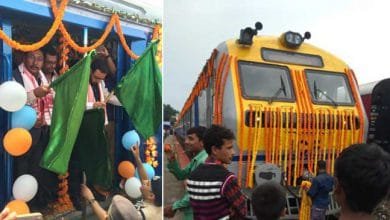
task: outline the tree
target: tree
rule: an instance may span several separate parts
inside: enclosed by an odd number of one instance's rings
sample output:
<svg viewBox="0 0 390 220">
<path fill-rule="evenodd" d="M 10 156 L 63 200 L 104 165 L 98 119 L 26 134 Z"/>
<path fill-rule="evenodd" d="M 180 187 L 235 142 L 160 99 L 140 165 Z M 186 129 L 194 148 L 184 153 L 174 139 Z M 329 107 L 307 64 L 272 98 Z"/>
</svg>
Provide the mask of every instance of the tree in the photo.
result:
<svg viewBox="0 0 390 220">
<path fill-rule="evenodd" d="M 168 121 L 172 123 L 174 123 L 176 121 L 175 116 L 176 118 L 176 114 L 180 113 L 169 104 L 165 104 L 163 105 L 164 115 L 164 121 Z"/>
</svg>

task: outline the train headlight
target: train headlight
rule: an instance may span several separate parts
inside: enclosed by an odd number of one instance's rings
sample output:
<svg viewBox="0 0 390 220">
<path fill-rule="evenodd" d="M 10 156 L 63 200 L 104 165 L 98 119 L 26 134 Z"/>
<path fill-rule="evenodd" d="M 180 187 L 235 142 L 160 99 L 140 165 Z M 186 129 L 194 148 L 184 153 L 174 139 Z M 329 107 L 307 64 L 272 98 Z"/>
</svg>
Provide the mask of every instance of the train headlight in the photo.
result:
<svg viewBox="0 0 390 220">
<path fill-rule="evenodd" d="M 284 43 L 286 47 L 293 48 L 293 49 L 297 48 L 302 44 L 305 39 L 310 39 L 311 35 L 310 36 L 310 32 L 305 32 L 304 38 L 303 36 L 302 38 L 301 34 L 295 32 L 289 31 L 285 33 L 284 33 L 281 38 L 283 43 Z"/>
<path fill-rule="evenodd" d="M 253 42 L 253 36 L 257 35 L 257 31 L 262 29 L 262 25 L 261 22 L 256 22 L 255 27 L 255 29 L 253 29 L 249 27 L 245 28 L 246 29 L 241 29 L 240 33 L 240 37 L 237 41 L 237 43 L 243 45 L 247 46 L 251 46 Z"/>
<path fill-rule="evenodd" d="M 257 32 L 253 31 L 253 29 L 249 27 L 248 27 L 244 29 L 241 29 L 240 33 L 240 37 L 238 41 L 239 44 L 246 45 L 252 45 L 253 41 L 253 36 L 256 35 Z"/>
</svg>

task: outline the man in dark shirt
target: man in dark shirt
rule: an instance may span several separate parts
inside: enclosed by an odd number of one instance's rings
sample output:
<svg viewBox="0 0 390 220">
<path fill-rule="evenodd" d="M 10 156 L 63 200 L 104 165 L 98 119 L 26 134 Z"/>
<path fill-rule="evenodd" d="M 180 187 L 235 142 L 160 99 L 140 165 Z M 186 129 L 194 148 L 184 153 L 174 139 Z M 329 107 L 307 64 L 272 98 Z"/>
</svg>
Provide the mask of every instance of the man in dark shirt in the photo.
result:
<svg viewBox="0 0 390 220">
<path fill-rule="evenodd" d="M 210 129 L 206 130 L 203 140 L 204 146 L 208 156 L 204 164 L 199 165 L 190 175 L 187 182 L 187 190 L 190 196 L 190 202 L 193 209 L 194 219 L 205 219 L 209 220 L 216 219 L 243 219 L 246 215 L 246 199 L 238 185 L 236 176 L 225 168 L 226 165 L 231 163 L 234 153 L 233 144 L 235 137 L 231 130 L 214 124 Z"/>
<path fill-rule="evenodd" d="M 56 71 L 57 66 L 58 56 L 56 49 L 53 46 L 49 45 L 44 48 L 44 60 L 42 68 L 42 72 L 44 73 L 47 80 L 50 84 L 58 78 L 58 74 Z"/>
<path fill-rule="evenodd" d="M 329 192 L 333 190 L 334 181 L 332 177 L 326 173 L 326 162 L 322 160 L 317 162 L 318 172 L 317 176 L 313 179 L 312 184 L 307 194 L 312 198 L 311 220 L 325 220 L 325 213 L 328 206 L 330 202 Z"/>
</svg>

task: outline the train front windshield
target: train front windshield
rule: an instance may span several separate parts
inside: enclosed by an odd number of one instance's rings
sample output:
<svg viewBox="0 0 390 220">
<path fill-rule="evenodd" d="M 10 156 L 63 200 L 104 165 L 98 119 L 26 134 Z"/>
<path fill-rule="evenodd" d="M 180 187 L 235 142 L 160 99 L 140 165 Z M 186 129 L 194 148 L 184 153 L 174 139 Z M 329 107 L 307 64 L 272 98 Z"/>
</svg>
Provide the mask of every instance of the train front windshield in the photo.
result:
<svg viewBox="0 0 390 220">
<path fill-rule="evenodd" d="M 306 76 L 310 90 L 311 95 L 313 103 L 317 104 L 334 105 L 354 105 L 354 101 L 352 97 L 351 90 L 348 83 L 347 79 L 345 75 L 341 73 L 329 72 L 313 70 L 306 70 Z"/>
<path fill-rule="evenodd" d="M 238 62 L 239 67 L 241 86 L 243 97 L 249 99 L 255 99 L 273 101 L 277 100 L 280 101 L 294 101 L 294 95 L 292 91 L 290 72 L 289 72 L 288 68 L 280 66 L 263 64 L 243 61 Z"/>
</svg>

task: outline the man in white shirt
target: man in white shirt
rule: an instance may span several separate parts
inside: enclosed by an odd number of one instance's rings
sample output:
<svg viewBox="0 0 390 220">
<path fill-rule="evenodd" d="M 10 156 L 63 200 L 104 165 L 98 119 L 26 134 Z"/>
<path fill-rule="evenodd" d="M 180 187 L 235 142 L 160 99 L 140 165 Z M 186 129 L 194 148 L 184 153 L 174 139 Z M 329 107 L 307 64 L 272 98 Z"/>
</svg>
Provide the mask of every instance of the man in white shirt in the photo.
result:
<svg viewBox="0 0 390 220">
<path fill-rule="evenodd" d="M 97 58 L 93 60 L 91 66 L 90 81 L 88 90 L 87 103 L 87 109 L 98 108 L 105 108 L 107 102 L 117 106 L 121 106 L 119 100 L 113 95 L 109 96 L 109 92 L 105 86 L 104 80 L 109 72 L 107 64 L 105 60 L 101 58 Z"/>
<path fill-rule="evenodd" d="M 36 195 L 29 203 L 31 209 L 39 211 L 47 206 L 47 204 L 56 200 L 58 179 L 56 174 L 40 167 L 39 164 L 42 156 L 48 144 L 50 132 L 51 117 L 53 106 L 53 99 L 54 93 L 49 87 L 49 83 L 44 74 L 41 70 L 43 65 L 44 57 L 41 50 L 24 53 L 23 61 L 13 73 L 13 76 L 16 81 L 23 85 L 27 93 L 27 105 L 29 105 L 37 111 L 37 121 L 33 128 L 30 131 L 32 138 L 32 145 L 29 151 L 24 155 L 15 158 L 15 167 L 14 171 L 15 178 L 24 174 L 30 174 L 36 178 L 38 182 L 38 191 Z"/>
<path fill-rule="evenodd" d="M 70 172 L 69 189 L 71 197 L 76 209 L 81 208 L 79 195 L 80 189 L 80 177 L 83 170 L 89 178 L 89 184 L 93 186 L 92 190 L 97 191 L 98 200 L 104 200 L 111 190 L 112 184 L 113 172 L 112 163 L 110 159 L 109 151 L 106 134 L 104 127 L 107 123 L 106 102 L 116 105 L 121 105 L 114 95 L 109 96 L 109 93 L 104 84 L 104 80 L 109 71 L 105 59 L 97 57 L 92 61 L 91 66 L 90 78 L 88 87 L 86 109 L 76 142 L 73 149 L 69 167 Z M 94 152 L 94 158 L 90 157 L 90 152 Z"/>
<path fill-rule="evenodd" d="M 50 84 L 55 80 L 58 78 L 58 74 L 56 71 L 58 56 L 57 52 L 54 47 L 50 46 L 46 46 L 48 47 L 44 48 L 44 62 L 42 68 L 42 72 L 44 73 L 47 80 Z"/>
</svg>

